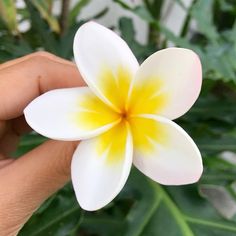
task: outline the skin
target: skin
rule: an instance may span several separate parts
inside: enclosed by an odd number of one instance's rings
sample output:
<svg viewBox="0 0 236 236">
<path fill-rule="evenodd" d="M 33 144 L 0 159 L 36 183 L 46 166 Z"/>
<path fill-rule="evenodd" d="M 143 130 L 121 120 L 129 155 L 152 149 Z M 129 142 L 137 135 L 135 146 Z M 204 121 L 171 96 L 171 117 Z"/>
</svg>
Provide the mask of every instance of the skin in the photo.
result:
<svg viewBox="0 0 236 236">
<path fill-rule="evenodd" d="M 15 161 L 11 157 L 11 153 L 16 150 L 20 136 L 30 131 L 29 127 L 26 123 L 23 114 L 23 109 L 35 98 L 41 94 L 50 90 L 60 88 L 84 86 L 84 83 L 75 64 L 45 52 L 37 52 L 15 60 L 10 61 L 0 65 L 0 235 L 11 236 L 16 235 L 35 210 L 51 195 L 66 184 L 70 178 L 70 166 L 73 153 L 79 142 L 67 142 L 50 140 L 24 155 Z"/>
</svg>

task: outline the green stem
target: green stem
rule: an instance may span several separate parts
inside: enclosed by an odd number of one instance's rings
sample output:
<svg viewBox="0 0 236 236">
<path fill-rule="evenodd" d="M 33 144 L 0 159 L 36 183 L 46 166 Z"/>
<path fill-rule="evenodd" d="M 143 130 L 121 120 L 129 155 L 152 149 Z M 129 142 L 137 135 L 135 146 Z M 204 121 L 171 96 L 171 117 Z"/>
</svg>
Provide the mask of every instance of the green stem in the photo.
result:
<svg viewBox="0 0 236 236">
<path fill-rule="evenodd" d="M 220 229 L 225 230 L 236 232 L 236 227 L 231 225 L 223 224 L 222 224 L 218 222 L 208 221 L 196 218 L 188 217 L 190 216 L 185 216 L 186 221 L 196 224 L 203 225 L 211 227 Z"/>
<path fill-rule="evenodd" d="M 189 8 L 188 12 L 184 21 L 184 23 L 181 30 L 180 37 L 185 37 L 189 29 L 189 27 L 191 20 L 191 11 L 196 2 L 196 0 L 194 0 Z"/>
<path fill-rule="evenodd" d="M 70 0 L 62 0 L 62 6 L 61 10 L 60 23 L 61 31 L 61 35 L 63 35 L 67 29 L 68 25 L 68 16 L 69 12 Z"/>
<path fill-rule="evenodd" d="M 189 226 L 186 222 L 181 211 L 180 210 L 172 200 L 166 192 L 161 186 L 156 184 L 157 183 L 153 183 L 154 187 L 158 193 L 162 195 L 163 200 L 167 206 L 173 216 L 178 224 L 179 224 L 183 236 L 194 236 L 194 234 Z"/>
</svg>

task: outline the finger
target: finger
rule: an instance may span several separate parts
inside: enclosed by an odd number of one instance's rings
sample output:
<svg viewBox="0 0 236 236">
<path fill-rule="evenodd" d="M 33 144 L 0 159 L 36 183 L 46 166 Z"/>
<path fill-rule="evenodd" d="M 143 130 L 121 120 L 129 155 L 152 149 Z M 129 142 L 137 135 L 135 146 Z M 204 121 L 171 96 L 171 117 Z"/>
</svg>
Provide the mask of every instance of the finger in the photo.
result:
<svg viewBox="0 0 236 236">
<path fill-rule="evenodd" d="M 0 70 L 3 69 L 8 68 L 6 67 L 12 66 L 26 60 L 35 58 L 35 57 L 39 56 L 46 57 L 54 61 L 56 61 L 60 63 L 63 63 L 72 65 L 75 64 L 71 62 L 62 58 L 56 56 L 50 53 L 42 51 L 38 51 L 40 52 L 37 52 L 23 56 L 19 58 L 0 64 Z"/>
<path fill-rule="evenodd" d="M 8 165 L 14 161 L 13 159 L 6 159 L 4 160 L 0 160 L 0 169 L 7 166 Z M 0 155 L 1 156 L 1 153 Z M 0 157 L 0 158 L 1 158 L 2 157 Z"/>
<path fill-rule="evenodd" d="M 21 226 L 25 223 L 32 213 L 41 203 L 58 189 L 62 187 L 69 179 L 71 158 L 78 143 L 69 142 L 47 141 L 47 142 L 23 156 L 23 157 L 16 160 L 11 164 L 6 166 L 0 170 L 0 184 L 1 188 L 0 195 L 0 232 L 4 235 L 16 235 Z"/>
<path fill-rule="evenodd" d="M 13 63 L 0 69 L 0 91 L 1 97 L 0 116 L 0 120 L 12 119 L 22 115 L 23 110 L 29 102 L 41 94 L 47 91 L 58 88 L 82 86 L 84 83 L 75 65 L 71 63 L 50 54 L 39 52 L 41 53 L 36 53 L 24 60 L 17 59 L 17 63 L 11 62 Z"/>
<path fill-rule="evenodd" d="M 12 156 L 13 153 L 16 149 L 17 148 L 20 136 L 21 135 L 31 131 L 31 129 L 26 122 L 24 116 L 21 116 L 17 118 L 10 121 L 4 121 L 0 122 L 0 150 L 2 155 L 0 156 L 0 160 Z"/>
</svg>

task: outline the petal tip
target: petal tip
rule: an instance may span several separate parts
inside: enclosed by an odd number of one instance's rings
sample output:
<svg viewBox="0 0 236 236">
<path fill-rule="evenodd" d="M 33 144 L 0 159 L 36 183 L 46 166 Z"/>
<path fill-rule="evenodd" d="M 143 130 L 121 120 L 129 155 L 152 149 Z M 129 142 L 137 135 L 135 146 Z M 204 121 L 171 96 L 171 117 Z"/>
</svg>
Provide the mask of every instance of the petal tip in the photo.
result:
<svg viewBox="0 0 236 236">
<path fill-rule="evenodd" d="M 90 211 L 96 211 L 101 209 L 110 203 L 115 197 L 115 196 L 113 197 L 102 201 L 96 200 L 96 197 L 86 194 L 82 194 L 82 192 L 79 187 L 77 188 L 75 187 L 79 184 L 77 184 L 78 180 L 73 177 L 73 173 L 72 175 L 72 182 L 74 189 L 74 190 L 76 197 L 78 203 L 83 210 Z"/>
<path fill-rule="evenodd" d="M 98 205 L 100 204 L 95 205 L 97 204 L 94 204 L 94 202 L 88 201 L 84 201 L 78 198 L 76 194 L 76 196 L 77 200 L 81 208 L 86 211 L 97 211 L 101 209 L 105 206 L 106 206 L 106 204 Z"/>
<path fill-rule="evenodd" d="M 160 181 L 159 179 L 158 182 L 163 185 L 174 186 L 188 185 L 196 183 L 200 180 L 201 177 L 203 172 L 203 167 L 202 162 L 200 159 L 199 166 L 195 169 L 195 173 L 191 173 L 186 177 L 179 179 L 176 182 L 174 179 L 168 180 L 164 180 L 164 179 Z"/>
</svg>

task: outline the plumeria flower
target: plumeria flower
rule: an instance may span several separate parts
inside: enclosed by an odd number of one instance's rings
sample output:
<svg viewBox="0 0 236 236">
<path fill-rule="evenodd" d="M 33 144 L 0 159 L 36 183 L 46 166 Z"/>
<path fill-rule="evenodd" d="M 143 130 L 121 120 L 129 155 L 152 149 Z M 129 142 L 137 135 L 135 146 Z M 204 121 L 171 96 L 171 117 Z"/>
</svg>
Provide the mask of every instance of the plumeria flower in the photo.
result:
<svg viewBox="0 0 236 236">
<path fill-rule="evenodd" d="M 197 55 L 191 50 L 180 48 L 170 48 L 158 51 L 145 60 L 140 67 L 132 52 L 124 41 L 112 31 L 94 22 L 89 22 L 79 28 L 74 39 L 74 54 L 76 63 L 82 76 L 87 83 L 89 87 L 59 89 L 48 92 L 35 99 L 26 107 L 24 111 L 27 122 L 37 132 L 52 139 L 61 140 L 82 140 L 74 153 L 71 166 L 72 172 L 72 181 L 78 202 L 86 210 L 97 210 L 109 203 L 122 189 L 127 179 L 131 169 L 132 163 L 143 173 L 158 183 L 168 185 L 178 185 L 194 183 L 200 178 L 203 169 L 201 156 L 197 147 L 191 138 L 182 128 L 172 121 L 187 112 L 197 99 L 200 91 L 202 79 L 201 64 Z"/>
</svg>

